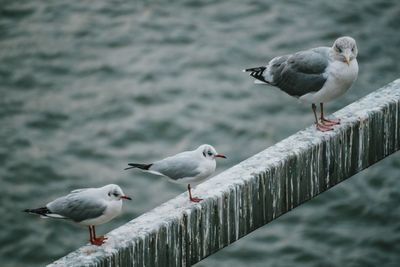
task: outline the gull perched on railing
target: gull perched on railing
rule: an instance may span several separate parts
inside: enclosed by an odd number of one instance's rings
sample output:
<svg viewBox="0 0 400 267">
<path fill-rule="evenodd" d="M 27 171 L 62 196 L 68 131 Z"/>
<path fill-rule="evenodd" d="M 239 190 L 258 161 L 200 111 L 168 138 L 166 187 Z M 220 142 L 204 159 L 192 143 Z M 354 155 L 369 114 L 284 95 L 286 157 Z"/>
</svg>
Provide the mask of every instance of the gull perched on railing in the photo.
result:
<svg viewBox="0 0 400 267">
<path fill-rule="evenodd" d="M 331 126 L 339 124 L 341 120 L 330 120 L 324 117 L 323 108 L 323 103 L 337 98 L 345 93 L 352 85 L 356 79 L 358 74 L 358 64 L 356 59 L 358 51 L 355 40 L 351 37 L 345 36 L 337 39 L 334 43 L 332 47 L 320 47 L 298 52 L 294 54 L 285 55 L 273 58 L 266 66 L 251 68 L 242 71 L 251 73 L 249 74 L 256 79 L 255 83 L 266 84 L 277 87 L 291 96 L 298 98 L 302 102 L 311 103 L 315 118 L 316 128 L 321 131 L 327 131 L 332 130 Z M 320 103 L 321 112 L 320 119 L 317 118 L 315 103 Z"/>
<path fill-rule="evenodd" d="M 56 199 L 43 207 L 35 209 L 26 209 L 25 212 L 36 214 L 46 218 L 67 219 L 82 225 L 89 226 L 90 240 L 91 244 L 99 246 L 103 244 L 107 238 L 103 236 L 96 237 L 95 226 L 108 222 L 121 213 L 122 205 L 122 199 L 132 200 L 131 198 L 124 195 L 124 194 L 119 186 L 114 184 L 110 184 L 99 188 L 90 188 L 78 189 L 65 196 Z"/>
<path fill-rule="evenodd" d="M 131 163 L 127 164 L 132 167 L 125 168 L 125 170 L 134 168 L 138 168 L 144 171 L 167 177 L 172 182 L 182 184 L 188 184 L 189 199 L 193 202 L 199 202 L 203 199 L 195 197 L 192 197 L 190 183 L 200 183 L 209 177 L 216 170 L 216 158 L 227 158 L 222 154 L 218 154 L 213 146 L 205 144 L 192 151 L 186 151 L 149 164 Z"/>
</svg>

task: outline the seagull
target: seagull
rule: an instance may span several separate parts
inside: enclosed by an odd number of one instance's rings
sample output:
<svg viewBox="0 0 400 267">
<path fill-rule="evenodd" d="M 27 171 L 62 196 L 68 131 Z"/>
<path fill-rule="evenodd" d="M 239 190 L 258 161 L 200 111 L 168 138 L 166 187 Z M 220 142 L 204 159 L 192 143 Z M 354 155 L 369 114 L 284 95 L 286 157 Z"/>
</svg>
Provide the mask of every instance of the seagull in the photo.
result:
<svg viewBox="0 0 400 267">
<path fill-rule="evenodd" d="M 23 211 L 30 213 L 39 215 L 45 218 L 67 219 L 79 224 L 84 225 L 89 227 L 90 241 L 93 245 L 101 246 L 108 238 L 103 236 L 96 237 L 95 229 L 95 225 L 99 225 L 109 221 L 121 213 L 123 199 L 130 200 L 132 199 L 125 195 L 119 186 L 114 184 L 110 184 L 99 188 L 88 188 L 72 190 L 70 194 L 56 199 L 48 204 L 44 207 L 33 209 L 26 209 Z"/>
<path fill-rule="evenodd" d="M 216 169 L 216 158 L 227 158 L 222 154 L 218 154 L 213 146 L 207 144 L 203 144 L 193 151 L 186 151 L 149 164 L 131 163 L 127 164 L 132 167 L 125 168 L 125 170 L 136 168 L 153 174 L 167 177 L 172 182 L 182 184 L 188 184 L 187 189 L 188 187 L 189 199 L 193 202 L 199 202 L 203 199 L 196 197 L 192 197 L 190 183 L 199 183 L 209 177 Z"/>
<path fill-rule="evenodd" d="M 333 125 L 340 124 L 340 120 L 330 120 L 324 117 L 323 108 L 323 103 L 337 98 L 345 93 L 352 85 L 356 79 L 358 74 L 358 64 L 356 59 L 358 51 L 356 41 L 351 37 L 345 36 L 336 39 L 332 47 L 320 47 L 298 52 L 293 54 L 275 57 L 265 66 L 246 69 L 242 72 L 250 72 L 250 76 L 256 79 L 254 83 L 261 84 L 265 84 L 277 87 L 291 96 L 298 98 L 302 102 L 312 104 L 312 108 L 315 118 L 315 124 L 317 129 L 324 132 L 331 130 Z M 320 120 L 318 120 L 316 112 L 317 107 L 315 103 L 320 103 Z"/>
</svg>

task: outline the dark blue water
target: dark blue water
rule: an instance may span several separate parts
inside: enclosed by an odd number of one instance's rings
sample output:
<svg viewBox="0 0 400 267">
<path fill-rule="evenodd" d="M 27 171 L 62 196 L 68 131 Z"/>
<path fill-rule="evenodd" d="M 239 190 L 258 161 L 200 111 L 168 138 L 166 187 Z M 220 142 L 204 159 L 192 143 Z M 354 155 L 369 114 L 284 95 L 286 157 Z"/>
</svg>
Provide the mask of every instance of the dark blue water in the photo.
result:
<svg viewBox="0 0 400 267">
<path fill-rule="evenodd" d="M 128 161 L 147 162 L 207 143 L 212 144 L 230 159 L 219 163 L 218 173 L 311 124 L 313 119 L 311 109 L 275 89 L 255 85 L 240 69 L 263 64 L 274 56 L 321 45 L 329 45 L 340 35 L 351 35 L 358 41 L 360 73 L 356 84 L 345 96 L 327 105 L 327 111 L 332 112 L 375 90 L 400 76 L 400 4 L 397 0 L 383 1 L 182 1 L 20 1 L 1 1 L 0 10 L 0 191 L 1 206 L 0 257 L 1 266 L 42 266 L 87 243 L 87 229 L 72 224 L 42 219 L 22 213 L 22 209 L 40 206 L 76 188 L 118 183 L 135 200 L 124 207 L 124 214 L 98 229 L 98 233 L 105 233 L 184 191 L 185 187 L 139 172 L 122 171 Z M 400 158 L 397 153 L 317 198 L 202 262 L 197 266 L 398 266 L 400 258 Z"/>
</svg>

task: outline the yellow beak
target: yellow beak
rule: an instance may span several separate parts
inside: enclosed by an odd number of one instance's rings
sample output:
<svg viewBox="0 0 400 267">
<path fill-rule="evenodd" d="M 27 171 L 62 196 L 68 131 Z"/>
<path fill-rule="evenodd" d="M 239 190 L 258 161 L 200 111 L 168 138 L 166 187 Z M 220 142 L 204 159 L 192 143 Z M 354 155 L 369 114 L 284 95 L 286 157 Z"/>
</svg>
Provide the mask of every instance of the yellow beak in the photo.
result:
<svg viewBox="0 0 400 267">
<path fill-rule="evenodd" d="M 348 65 L 350 65 L 350 60 L 348 56 L 345 56 L 344 62 Z"/>
</svg>

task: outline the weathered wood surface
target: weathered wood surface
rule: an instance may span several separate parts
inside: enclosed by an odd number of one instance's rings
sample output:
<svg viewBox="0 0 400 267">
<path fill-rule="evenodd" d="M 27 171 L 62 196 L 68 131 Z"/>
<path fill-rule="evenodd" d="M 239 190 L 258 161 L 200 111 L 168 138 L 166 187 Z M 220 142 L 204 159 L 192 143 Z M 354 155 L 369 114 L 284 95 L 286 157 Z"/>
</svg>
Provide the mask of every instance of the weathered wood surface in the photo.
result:
<svg viewBox="0 0 400 267">
<path fill-rule="evenodd" d="M 197 187 L 193 192 L 205 198 L 200 204 L 191 204 L 184 193 L 107 234 L 109 240 L 105 245 L 98 247 L 87 245 L 48 266 L 189 266 L 212 254 L 292 209 L 398 150 L 400 146 L 400 79 L 399 79 L 335 113 L 335 116 L 342 118 L 342 125 L 335 127 L 334 131 L 326 133 L 317 132 L 314 127 L 310 127 L 291 136 L 205 182 Z"/>
</svg>

